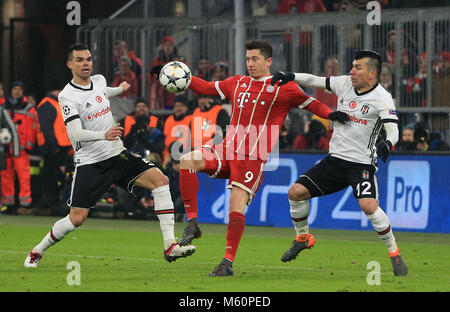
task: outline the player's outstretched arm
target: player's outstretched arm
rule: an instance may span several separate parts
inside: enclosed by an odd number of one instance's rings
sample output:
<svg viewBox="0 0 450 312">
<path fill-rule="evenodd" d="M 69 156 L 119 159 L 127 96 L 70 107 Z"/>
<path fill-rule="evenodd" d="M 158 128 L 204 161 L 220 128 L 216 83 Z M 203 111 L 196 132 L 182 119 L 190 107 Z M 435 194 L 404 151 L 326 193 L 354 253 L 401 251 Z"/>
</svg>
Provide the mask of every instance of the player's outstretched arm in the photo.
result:
<svg viewBox="0 0 450 312">
<path fill-rule="evenodd" d="M 122 94 L 122 93 L 127 91 L 130 87 L 130 85 L 128 82 L 124 81 L 117 87 L 108 87 L 106 88 L 107 96 L 108 98 L 116 96 Z"/>
<path fill-rule="evenodd" d="M 193 75 L 191 83 L 189 86 L 190 89 L 197 93 L 203 94 L 206 95 L 211 95 L 216 96 L 220 95 L 217 89 L 216 88 L 216 83 L 218 83 L 218 81 L 216 81 L 210 82 L 194 76 Z"/>
<path fill-rule="evenodd" d="M 66 126 L 67 131 L 70 141 L 74 144 L 73 142 L 83 142 L 90 141 L 105 140 L 106 136 L 105 135 L 107 131 L 94 131 L 83 129 L 81 121 L 79 118 L 75 118 L 67 123 Z"/>
<path fill-rule="evenodd" d="M 302 86 L 307 87 L 326 88 L 326 77 L 315 76 L 315 75 L 304 73 L 300 73 L 286 72 L 280 71 L 276 73 L 272 76 L 271 84 L 274 85 L 278 81 L 279 86 L 283 85 L 289 82 L 289 81 L 293 81 Z"/>
<path fill-rule="evenodd" d="M 340 111 L 333 111 L 325 104 L 311 97 L 310 97 L 308 101 L 310 103 L 304 108 L 316 115 L 322 118 L 329 119 L 333 121 L 337 121 L 344 124 L 350 120 L 349 116 L 345 113 Z"/>
</svg>

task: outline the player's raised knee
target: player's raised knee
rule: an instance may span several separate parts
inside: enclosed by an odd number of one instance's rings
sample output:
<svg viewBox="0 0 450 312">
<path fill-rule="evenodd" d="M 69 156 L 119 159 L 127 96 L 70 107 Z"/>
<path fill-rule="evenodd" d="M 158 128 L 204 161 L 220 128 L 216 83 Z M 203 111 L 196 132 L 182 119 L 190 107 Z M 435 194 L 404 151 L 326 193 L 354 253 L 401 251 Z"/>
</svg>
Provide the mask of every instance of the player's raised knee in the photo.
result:
<svg viewBox="0 0 450 312">
<path fill-rule="evenodd" d="M 311 197 L 308 190 L 302 185 L 298 183 L 294 183 L 290 188 L 288 192 L 288 196 L 289 200 L 296 201 L 305 200 Z"/>
<path fill-rule="evenodd" d="M 145 172 L 140 177 L 135 180 L 134 185 L 146 188 L 150 190 L 154 190 L 156 188 L 169 184 L 169 180 L 167 176 L 162 173 L 159 169 L 155 167 Z"/>
<path fill-rule="evenodd" d="M 155 186 L 157 186 L 154 188 L 166 185 L 169 185 L 169 180 L 167 176 L 163 174 L 159 175 L 155 182 Z"/>
<path fill-rule="evenodd" d="M 372 215 L 378 208 L 378 202 L 376 199 L 370 198 L 363 198 L 358 200 L 360 207 L 366 215 Z"/>
<path fill-rule="evenodd" d="M 77 208 L 72 207 L 71 209 L 69 218 L 71 222 L 74 227 L 78 227 L 82 225 L 86 219 L 88 215 L 89 211 L 89 209 Z"/>
</svg>

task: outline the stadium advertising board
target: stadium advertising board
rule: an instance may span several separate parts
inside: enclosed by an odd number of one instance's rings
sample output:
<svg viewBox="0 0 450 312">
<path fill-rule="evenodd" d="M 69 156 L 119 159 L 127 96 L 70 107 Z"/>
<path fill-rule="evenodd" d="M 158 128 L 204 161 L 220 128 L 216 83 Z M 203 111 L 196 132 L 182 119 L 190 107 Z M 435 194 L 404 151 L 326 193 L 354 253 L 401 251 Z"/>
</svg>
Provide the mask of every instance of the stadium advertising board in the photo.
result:
<svg viewBox="0 0 450 312">
<path fill-rule="evenodd" d="M 377 175 L 380 207 L 386 212 L 390 219 L 392 227 L 397 231 L 408 231 L 442 233 L 450 233 L 450 166 L 449 157 L 440 155 L 394 155 L 389 158 L 387 163 L 378 162 L 379 167 Z M 323 158 L 326 154 L 280 154 L 278 159 L 269 161 L 261 186 L 251 204 L 246 210 L 246 225 L 254 225 L 284 227 L 292 227 L 287 196 L 290 185 L 296 181 L 299 175 L 303 173 Z M 360 230 L 372 230 L 372 226 L 365 215 L 361 211 L 352 193 L 353 189 L 349 187 L 341 192 L 310 200 L 311 211 L 308 219 L 311 228 Z M 206 174 L 199 174 L 200 189 L 199 194 L 199 222 L 216 223 L 228 223 L 228 206 L 229 190 L 224 190 L 229 181 L 209 178 Z"/>
</svg>

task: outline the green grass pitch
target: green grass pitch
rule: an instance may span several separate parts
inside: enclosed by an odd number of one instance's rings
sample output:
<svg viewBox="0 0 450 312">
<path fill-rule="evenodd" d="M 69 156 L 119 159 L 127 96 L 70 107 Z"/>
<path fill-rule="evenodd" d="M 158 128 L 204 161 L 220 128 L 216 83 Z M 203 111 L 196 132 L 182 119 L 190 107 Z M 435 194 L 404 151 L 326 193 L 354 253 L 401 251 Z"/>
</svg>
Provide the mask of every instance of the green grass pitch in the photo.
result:
<svg viewBox="0 0 450 312">
<path fill-rule="evenodd" d="M 210 277 L 206 276 L 220 261 L 224 254 L 226 225 L 201 224 L 203 238 L 193 241 L 197 248 L 195 255 L 169 263 L 163 259 L 162 240 L 158 222 L 152 221 L 98 219 L 90 218 L 77 230 L 47 251 L 37 269 L 24 268 L 23 262 L 30 249 L 39 242 L 58 218 L 48 217 L 0 216 L 0 291 L 5 292 L 79 292 L 293 292 L 382 292 L 386 291 L 407 292 L 413 291 L 436 292 L 450 292 L 450 235 L 401 232 L 394 233 L 409 270 L 408 277 L 394 277 L 385 246 L 373 231 L 351 231 L 310 229 L 316 238 L 316 247 L 302 252 L 297 259 L 289 263 L 280 262 L 280 257 L 289 246 L 294 237 L 294 229 L 246 226 L 234 264 L 235 275 L 231 277 Z M 366 278 L 371 271 L 366 265 L 372 261 L 377 261 L 381 266 L 380 285 L 369 285 Z M 80 285 L 68 285 L 67 276 L 73 271 L 66 264 L 74 260 L 80 264 Z M 176 223 L 176 235 L 180 237 L 184 227 L 184 223 Z"/>
</svg>

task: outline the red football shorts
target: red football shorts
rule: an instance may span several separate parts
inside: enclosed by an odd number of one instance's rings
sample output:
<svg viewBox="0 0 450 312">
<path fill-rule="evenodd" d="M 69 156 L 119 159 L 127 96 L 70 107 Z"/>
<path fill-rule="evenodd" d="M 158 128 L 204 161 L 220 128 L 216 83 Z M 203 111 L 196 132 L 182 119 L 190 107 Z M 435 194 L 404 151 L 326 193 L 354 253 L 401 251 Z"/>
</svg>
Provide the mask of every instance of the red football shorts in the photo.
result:
<svg viewBox="0 0 450 312">
<path fill-rule="evenodd" d="M 232 152 L 216 146 L 201 146 L 202 154 L 205 161 L 205 167 L 204 172 L 214 178 L 225 179 L 230 179 L 226 188 L 231 190 L 232 186 L 236 186 L 248 192 L 249 194 L 249 199 L 248 203 L 249 206 L 262 181 L 265 162 L 259 159 L 248 159 L 248 156 L 242 159 Z"/>
</svg>

